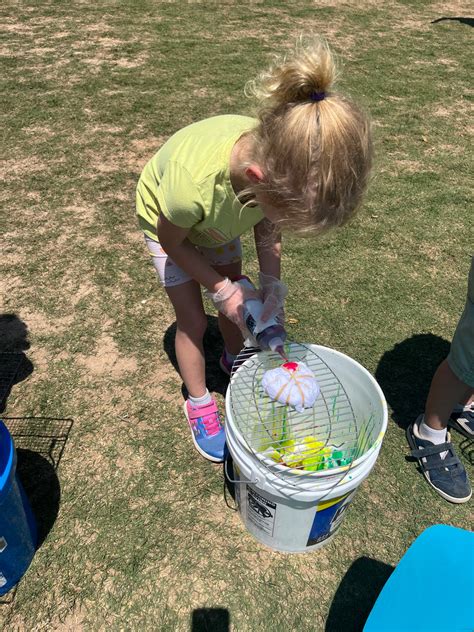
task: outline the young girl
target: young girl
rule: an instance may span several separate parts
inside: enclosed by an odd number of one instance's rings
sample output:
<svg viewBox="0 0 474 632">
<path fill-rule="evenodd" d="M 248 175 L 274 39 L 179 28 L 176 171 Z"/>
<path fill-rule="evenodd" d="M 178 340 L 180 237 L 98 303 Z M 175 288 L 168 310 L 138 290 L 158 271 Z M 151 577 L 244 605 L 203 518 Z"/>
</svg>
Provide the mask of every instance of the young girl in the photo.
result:
<svg viewBox="0 0 474 632">
<path fill-rule="evenodd" d="M 241 274 L 242 254 L 239 236 L 253 227 L 261 277 L 262 299 L 271 305 L 275 294 L 283 295 L 280 283 L 281 229 L 317 234 L 345 223 L 357 208 L 366 187 L 371 164 L 370 126 L 366 117 L 354 103 L 332 89 L 335 73 L 333 57 L 326 43 L 316 38 L 299 41 L 293 52 L 277 61 L 247 86 L 247 92 L 258 98 L 258 119 L 232 115 L 216 116 L 188 126 L 175 133 L 145 166 L 137 186 L 137 214 L 156 270 L 175 311 L 177 327 L 175 346 L 180 372 L 189 395 L 184 407 L 195 446 L 202 455 L 215 463 L 223 460 L 225 433 L 216 404 L 206 387 L 203 337 L 207 324 L 201 296 L 202 285 L 219 310 L 218 320 L 225 347 L 219 366 L 229 374 L 235 356 L 242 348 L 242 306 L 249 292 L 230 279 Z"/>
</svg>

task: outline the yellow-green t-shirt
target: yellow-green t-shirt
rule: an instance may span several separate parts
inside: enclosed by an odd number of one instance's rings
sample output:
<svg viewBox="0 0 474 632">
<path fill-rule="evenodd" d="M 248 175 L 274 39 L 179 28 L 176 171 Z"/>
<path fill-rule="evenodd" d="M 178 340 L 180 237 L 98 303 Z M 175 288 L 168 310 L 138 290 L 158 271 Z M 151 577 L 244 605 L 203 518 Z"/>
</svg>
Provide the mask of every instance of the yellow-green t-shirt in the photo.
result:
<svg viewBox="0 0 474 632">
<path fill-rule="evenodd" d="M 230 181 L 230 161 L 231 151 L 236 141 L 246 132 L 252 129 L 257 123 L 256 119 L 235 115 L 223 115 L 210 118 L 183 128 L 172 136 L 145 166 L 138 183 L 136 202 L 140 227 L 151 239 L 157 239 L 157 221 L 160 210 L 169 221 L 177 226 L 190 229 L 188 238 L 193 244 L 209 247 L 229 242 L 255 225 L 264 217 L 260 208 L 243 207 L 236 197 Z"/>
</svg>

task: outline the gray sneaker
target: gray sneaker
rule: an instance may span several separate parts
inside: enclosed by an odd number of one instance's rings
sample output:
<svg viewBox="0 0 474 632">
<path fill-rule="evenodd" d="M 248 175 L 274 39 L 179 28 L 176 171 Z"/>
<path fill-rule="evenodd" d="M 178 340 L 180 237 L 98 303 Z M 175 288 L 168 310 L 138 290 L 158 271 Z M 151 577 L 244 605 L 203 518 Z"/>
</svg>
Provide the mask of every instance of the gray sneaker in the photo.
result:
<svg viewBox="0 0 474 632">
<path fill-rule="evenodd" d="M 439 494 L 448 501 L 455 503 L 465 503 L 471 498 L 472 492 L 465 468 L 457 456 L 452 445 L 449 432 L 447 432 L 447 442 L 437 445 L 420 437 L 418 427 L 424 416 L 420 415 L 407 429 L 406 433 L 408 442 L 411 448 L 411 455 L 418 460 L 421 471 L 428 482 L 435 490 Z M 443 460 L 440 455 L 444 452 L 449 452 Z"/>
</svg>

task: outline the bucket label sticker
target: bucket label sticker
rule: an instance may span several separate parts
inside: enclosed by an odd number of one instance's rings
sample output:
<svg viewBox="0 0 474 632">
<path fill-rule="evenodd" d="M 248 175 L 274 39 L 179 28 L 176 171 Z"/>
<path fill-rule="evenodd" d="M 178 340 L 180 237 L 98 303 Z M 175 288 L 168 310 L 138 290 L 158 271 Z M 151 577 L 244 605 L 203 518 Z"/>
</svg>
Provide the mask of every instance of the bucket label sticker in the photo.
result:
<svg viewBox="0 0 474 632">
<path fill-rule="evenodd" d="M 7 542 L 5 538 L 1 536 L 0 537 L 0 553 L 1 553 L 5 550 L 7 546 Z"/>
<path fill-rule="evenodd" d="M 0 588 L 1 588 L 6 585 L 7 581 L 6 577 L 5 577 L 1 571 L 0 572 Z"/>
<path fill-rule="evenodd" d="M 247 515 L 249 520 L 256 526 L 269 535 L 273 535 L 276 510 L 276 504 L 263 497 L 247 484 Z"/>
<path fill-rule="evenodd" d="M 333 535 L 340 525 L 347 509 L 356 491 L 354 490 L 345 495 L 319 504 L 316 513 L 307 542 L 307 546 L 311 546 L 321 542 Z"/>
</svg>

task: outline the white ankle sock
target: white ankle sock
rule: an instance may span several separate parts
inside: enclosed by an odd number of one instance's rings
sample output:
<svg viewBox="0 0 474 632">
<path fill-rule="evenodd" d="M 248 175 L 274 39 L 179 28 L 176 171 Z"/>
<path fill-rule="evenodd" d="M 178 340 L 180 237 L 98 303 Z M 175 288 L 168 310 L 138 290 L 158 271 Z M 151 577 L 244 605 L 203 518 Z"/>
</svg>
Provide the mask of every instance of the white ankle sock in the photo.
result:
<svg viewBox="0 0 474 632">
<path fill-rule="evenodd" d="M 447 438 L 447 433 L 446 429 L 441 430 L 437 430 L 430 427 L 426 424 L 423 417 L 422 421 L 418 425 L 418 433 L 420 437 L 431 442 L 436 445 L 446 442 Z M 449 452 L 445 451 L 439 454 L 443 460 Z"/>
<path fill-rule="evenodd" d="M 188 395 L 188 400 L 195 406 L 203 406 L 208 404 L 212 402 L 212 398 L 207 388 L 203 396 L 197 397 L 193 397 L 190 395 Z"/>
</svg>

